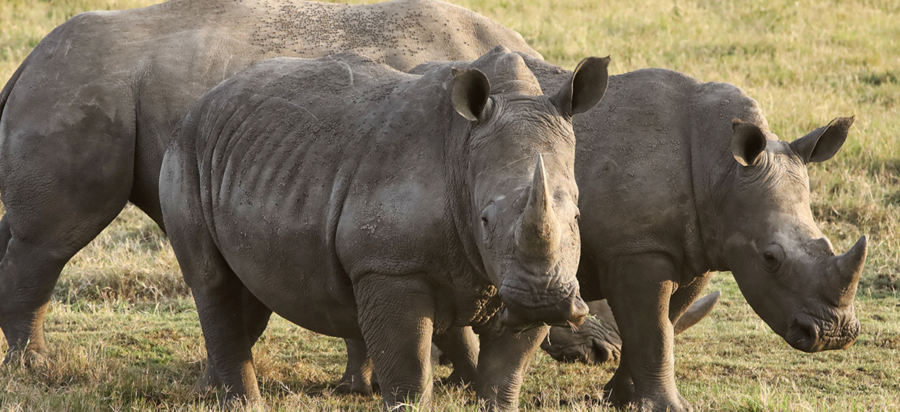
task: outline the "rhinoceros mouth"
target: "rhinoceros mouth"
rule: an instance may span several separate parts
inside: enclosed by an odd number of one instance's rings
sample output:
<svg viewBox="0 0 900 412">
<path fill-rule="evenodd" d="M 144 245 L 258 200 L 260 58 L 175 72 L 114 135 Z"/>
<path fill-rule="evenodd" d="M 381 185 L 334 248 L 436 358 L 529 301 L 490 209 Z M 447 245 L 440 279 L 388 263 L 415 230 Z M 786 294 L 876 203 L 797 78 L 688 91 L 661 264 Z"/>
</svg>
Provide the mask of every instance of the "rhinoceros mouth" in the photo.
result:
<svg viewBox="0 0 900 412">
<path fill-rule="evenodd" d="M 578 282 L 571 282 L 552 289 L 535 287 L 528 288 L 529 285 L 520 286 L 512 284 L 508 282 L 503 282 L 498 291 L 504 303 L 505 304 L 516 307 L 522 310 L 535 311 L 556 307 L 563 301 L 577 296 L 576 288 Z"/>
<path fill-rule="evenodd" d="M 535 299 L 535 293 L 505 285 L 500 287 L 500 294 L 504 307 L 500 315 L 500 320 L 503 325 L 514 330 L 526 330 L 546 324 L 562 326 L 570 325 L 575 326 L 581 325 L 588 313 L 588 307 L 578 294 L 575 286 L 558 289 L 557 293 L 543 295 L 544 299 Z M 533 305 L 535 301 L 553 303 Z M 547 299 L 551 296 L 557 299 Z"/>
<path fill-rule="evenodd" d="M 795 349 L 810 353 L 832 350 L 845 349 L 854 343 L 859 333 L 860 327 L 859 321 L 854 316 L 843 321 L 822 319 L 801 312 L 795 319 L 784 338 Z"/>
</svg>

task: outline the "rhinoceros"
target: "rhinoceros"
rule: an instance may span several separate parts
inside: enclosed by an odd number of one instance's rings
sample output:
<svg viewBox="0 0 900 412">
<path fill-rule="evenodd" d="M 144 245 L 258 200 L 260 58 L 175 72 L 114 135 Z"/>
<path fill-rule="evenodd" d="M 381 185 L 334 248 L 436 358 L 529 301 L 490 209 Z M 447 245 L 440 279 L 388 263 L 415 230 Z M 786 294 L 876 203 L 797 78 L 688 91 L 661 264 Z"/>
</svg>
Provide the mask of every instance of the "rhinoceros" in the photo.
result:
<svg viewBox="0 0 900 412">
<path fill-rule="evenodd" d="M 577 328 L 552 327 L 548 335 L 540 347 L 553 358 L 562 362 L 578 362 L 588 364 L 598 364 L 610 361 L 614 362 L 620 360 L 622 343 L 617 322 L 606 299 L 587 302 L 589 312 L 595 319 L 586 319 L 584 323 Z M 721 291 L 715 291 L 697 300 L 677 319 L 673 323 L 673 329 L 674 335 L 678 335 L 697 323 L 709 314 L 718 301 L 721 295 Z M 456 364 L 460 363 L 459 348 L 454 348 L 453 356 L 448 358 Z"/>
<path fill-rule="evenodd" d="M 601 99 L 606 87 L 608 59 L 586 58 L 552 96 L 546 96 L 520 55 L 500 45 L 474 62 L 455 68 L 445 64 L 419 76 L 399 72 L 356 55 L 337 55 L 315 60 L 280 58 L 258 63 L 212 89 L 187 113 L 165 154 L 160 173 L 160 199 L 170 241 L 195 300 L 211 363 L 227 390 L 226 400 L 259 400 L 251 353 L 255 330 L 268 320 L 268 309 L 305 328 L 328 335 L 365 340 L 381 385 L 383 402 L 387 410 L 412 401 L 428 405 L 431 391 L 430 356 L 432 332 L 467 325 L 479 326 L 481 350 L 475 387 L 477 396 L 495 409 L 515 409 L 525 366 L 547 331 L 543 323 L 580 324 L 589 309 L 578 295 L 578 192 L 574 178 L 575 140 L 570 117 L 590 109 Z M 246 314 L 265 313 L 253 320 Z"/>
<path fill-rule="evenodd" d="M 825 161 L 834 156 L 846 140 L 853 118 L 838 118 L 791 142 L 782 141 L 771 131 L 758 103 L 739 88 L 727 83 L 704 83 L 683 74 L 663 69 L 646 69 L 611 77 L 607 94 L 600 105 L 574 122 L 577 139 L 576 178 L 582 194 L 580 199 L 582 251 L 578 275 L 584 299 L 607 298 L 621 332 L 622 356 L 618 370 L 605 388 L 613 404 L 634 404 L 639 410 L 682 411 L 691 409 L 674 384 L 673 323 L 697 297 L 715 271 L 731 271 L 741 291 L 753 310 L 792 347 L 808 352 L 848 348 L 856 339 L 860 327 L 852 304 L 867 252 L 867 239 L 863 235 L 850 250 L 839 257 L 814 221 L 809 202 L 808 163 Z M 546 89 L 558 84 L 568 76 L 543 61 L 524 58 Z"/>
<path fill-rule="evenodd" d="M 300 1 L 175 0 L 146 8 L 123 11 L 82 13 L 49 33 L 20 66 L 0 93 L 0 190 L 7 210 L 0 223 L 0 325 L 9 345 L 8 357 L 25 349 L 38 353 L 46 352 L 42 321 L 54 286 L 65 263 L 107 226 L 129 200 L 164 228 L 157 190 L 159 165 L 173 129 L 193 101 L 215 85 L 254 62 L 273 56 L 321 57 L 334 52 L 355 51 L 402 71 L 431 60 L 473 60 L 498 44 L 540 58 L 516 32 L 471 11 L 436 0 L 402 0 L 386 3 L 354 6 Z"/>
<path fill-rule="evenodd" d="M 852 305 L 867 253 L 867 239 L 863 235 L 848 252 L 836 257 L 832 244 L 815 224 L 809 203 L 808 163 L 830 160 L 844 144 L 854 117 L 840 117 L 791 142 L 782 141 L 771 131 L 758 103 L 735 85 L 714 82 L 704 83 L 681 73 L 663 69 L 645 69 L 610 77 L 608 91 L 600 104 L 573 122 L 576 135 L 576 179 L 582 195 L 579 201 L 582 250 L 578 276 L 584 300 L 607 298 L 622 336 L 621 364 L 605 389 L 609 400 L 616 405 L 630 404 L 640 410 L 681 411 L 692 409 L 675 388 L 672 327 L 696 298 L 716 271 L 731 271 L 744 297 L 758 315 L 791 346 L 807 353 L 846 348 L 853 344 L 861 328 Z M 569 75 L 554 65 L 523 56 L 545 89 L 556 87 Z M 427 63 L 410 71 L 416 73 L 442 63 Z M 554 327 L 550 336 L 573 333 Z"/>
</svg>

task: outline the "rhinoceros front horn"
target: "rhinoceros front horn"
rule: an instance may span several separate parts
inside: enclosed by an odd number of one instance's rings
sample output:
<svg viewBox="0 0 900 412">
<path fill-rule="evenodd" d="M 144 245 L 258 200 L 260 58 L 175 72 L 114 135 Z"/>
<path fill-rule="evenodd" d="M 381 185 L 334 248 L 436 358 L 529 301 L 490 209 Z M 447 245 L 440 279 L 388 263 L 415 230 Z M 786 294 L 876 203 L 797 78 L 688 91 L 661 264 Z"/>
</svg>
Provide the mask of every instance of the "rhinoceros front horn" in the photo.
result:
<svg viewBox="0 0 900 412">
<path fill-rule="evenodd" d="M 520 224 L 516 233 L 516 240 L 520 249 L 528 255 L 537 256 L 545 256 L 556 249 L 559 241 L 558 224 L 555 214 L 551 206 L 551 200 L 547 186 L 546 178 L 542 156 L 538 155 L 527 203 L 520 220 Z"/>
<path fill-rule="evenodd" d="M 849 305 L 854 298 L 867 253 L 867 240 L 866 236 L 862 236 L 850 250 L 839 256 L 834 257 L 836 272 L 835 271 L 834 286 L 840 291 L 839 300 L 839 305 L 843 307 Z"/>
</svg>

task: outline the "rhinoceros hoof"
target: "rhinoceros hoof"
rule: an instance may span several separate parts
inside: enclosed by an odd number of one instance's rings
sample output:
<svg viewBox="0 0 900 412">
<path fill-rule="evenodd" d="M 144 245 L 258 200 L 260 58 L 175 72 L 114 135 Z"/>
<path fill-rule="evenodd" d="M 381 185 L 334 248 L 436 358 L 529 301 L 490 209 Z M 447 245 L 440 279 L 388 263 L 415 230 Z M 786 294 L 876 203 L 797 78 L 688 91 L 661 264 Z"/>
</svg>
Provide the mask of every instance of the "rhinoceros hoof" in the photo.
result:
<svg viewBox="0 0 900 412">
<path fill-rule="evenodd" d="M 343 376 L 339 381 L 335 383 L 334 391 L 339 394 L 352 394 L 371 395 L 380 389 L 373 373 L 372 381 L 367 381 L 358 376 Z"/>
<path fill-rule="evenodd" d="M 613 406 L 620 407 L 630 405 L 634 397 L 635 390 L 633 382 L 630 378 L 621 374 L 617 372 L 613 377 L 604 387 L 604 399 Z"/>
<path fill-rule="evenodd" d="M 629 405 L 627 411 L 650 412 L 692 412 L 694 408 L 680 395 L 673 399 L 670 399 L 666 397 L 660 397 L 656 398 L 652 397 L 641 397 L 635 402 Z"/>
<path fill-rule="evenodd" d="M 449 376 L 440 380 L 440 384 L 445 385 L 457 387 L 466 387 L 471 388 L 471 384 L 474 382 L 474 378 L 458 371 L 454 370 Z"/>
<path fill-rule="evenodd" d="M 204 375 L 200 383 L 200 390 L 205 391 L 214 390 L 222 386 L 218 376 L 213 369 L 212 365 L 208 365 L 204 373 Z"/>
<path fill-rule="evenodd" d="M 3 361 L 3 365 L 12 365 L 19 366 L 31 369 L 39 369 L 49 365 L 49 360 L 42 351 L 28 349 L 23 350 L 12 350 L 8 351 Z"/>
</svg>

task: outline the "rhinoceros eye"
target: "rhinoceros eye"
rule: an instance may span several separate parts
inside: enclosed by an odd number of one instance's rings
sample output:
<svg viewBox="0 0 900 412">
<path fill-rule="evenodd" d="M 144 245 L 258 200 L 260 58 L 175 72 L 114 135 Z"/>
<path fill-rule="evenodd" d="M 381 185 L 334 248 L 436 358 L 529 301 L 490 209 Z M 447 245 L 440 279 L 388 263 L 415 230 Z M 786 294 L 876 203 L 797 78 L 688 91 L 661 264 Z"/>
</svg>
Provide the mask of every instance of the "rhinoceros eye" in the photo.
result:
<svg viewBox="0 0 900 412">
<path fill-rule="evenodd" d="M 492 200 L 483 210 L 480 219 L 482 227 L 482 231 L 483 239 L 487 246 L 490 246 L 491 234 L 491 228 L 490 226 L 497 208 Z"/>
<path fill-rule="evenodd" d="M 764 265 L 766 271 L 772 273 L 777 272 L 781 265 L 785 255 L 781 246 L 776 244 L 772 244 L 767 247 L 763 253 Z"/>
</svg>

